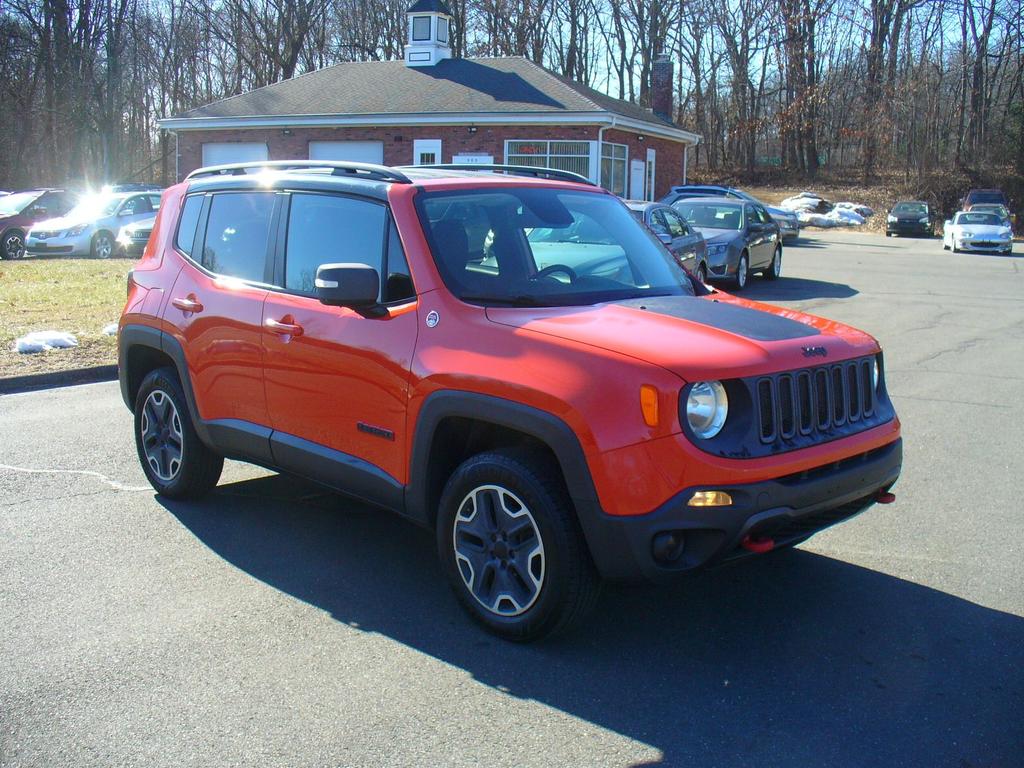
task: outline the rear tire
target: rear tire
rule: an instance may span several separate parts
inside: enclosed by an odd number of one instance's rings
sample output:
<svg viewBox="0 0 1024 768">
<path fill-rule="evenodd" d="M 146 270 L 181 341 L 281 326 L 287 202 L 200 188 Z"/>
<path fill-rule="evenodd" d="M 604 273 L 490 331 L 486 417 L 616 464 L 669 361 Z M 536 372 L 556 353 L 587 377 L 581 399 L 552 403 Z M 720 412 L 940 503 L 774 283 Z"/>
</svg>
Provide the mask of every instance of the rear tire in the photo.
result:
<svg viewBox="0 0 1024 768">
<path fill-rule="evenodd" d="M 595 606 L 601 582 L 592 562 L 570 500 L 557 471 L 526 452 L 505 450 L 478 454 L 463 462 L 451 476 L 441 497 L 436 526 L 437 544 L 442 566 L 463 608 L 487 630 L 509 641 L 528 642 L 565 630 L 579 621 Z"/>
<path fill-rule="evenodd" d="M 14 260 L 23 258 L 25 254 L 25 233 L 19 229 L 12 229 L 4 232 L 0 241 L 0 258 L 7 260 Z"/>
<path fill-rule="evenodd" d="M 135 398 L 134 429 L 138 457 L 149 482 L 159 494 L 174 499 L 199 498 L 216 486 L 222 471 L 224 459 L 206 446 L 196 433 L 183 391 L 174 370 L 168 367 L 152 371 L 144 379 Z"/>
</svg>

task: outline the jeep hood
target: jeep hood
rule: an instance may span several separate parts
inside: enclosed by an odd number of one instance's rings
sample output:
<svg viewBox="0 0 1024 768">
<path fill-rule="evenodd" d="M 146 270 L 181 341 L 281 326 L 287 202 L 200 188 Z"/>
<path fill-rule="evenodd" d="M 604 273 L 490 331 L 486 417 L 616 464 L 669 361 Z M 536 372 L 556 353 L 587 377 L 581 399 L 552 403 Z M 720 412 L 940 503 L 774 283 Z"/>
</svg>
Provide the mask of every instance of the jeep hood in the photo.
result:
<svg viewBox="0 0 1024 768">
<path fill-rule="evenodd" d="M 743 300 L 718 291 L 705 297 L 658 297 L 620 301 L 596 305 L 541 308 L 487 308 L 487 316 L 492 322 L 513 327 L 519 332 L 543 334 L 615 352 L 666 368 L 688 381 L 741 377 L 762 373 L 798 369 L 878 352 L 877 342 L 867 334 L 843 324 L 783 308 Z"/>
</svg>

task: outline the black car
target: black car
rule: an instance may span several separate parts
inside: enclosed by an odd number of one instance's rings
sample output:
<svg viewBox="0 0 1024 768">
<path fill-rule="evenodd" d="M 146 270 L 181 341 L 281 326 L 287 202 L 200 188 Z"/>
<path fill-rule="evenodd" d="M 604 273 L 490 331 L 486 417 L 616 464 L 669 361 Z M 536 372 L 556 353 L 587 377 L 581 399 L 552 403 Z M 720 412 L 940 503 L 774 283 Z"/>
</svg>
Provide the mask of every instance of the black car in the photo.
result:
<svg viewBox="0 0 1024 768">
<path fill-rule="evenodd" d="M 735 291 L 745 287 L 751 273 L 760 272 L 766 279 L 773 280 L 781 276 L 782 260 L 782 245 L 779 226 L 764 208 L 757 204 L 724 197 L 707 197 L 678 200 L 672 207 L 695 228 L 703 234 L 707 245 L 708 277 L 712 280 L 730 280 Z"/>
<path fill-rule="evenodd" d="M 928 203 L 921 201 L 900 201 L 888 212 L 886 226 L 886 236 L 900 235 L 933 236 L 933 218 Z"/>
<path fill-rule="evenodd" d="M 687 269 L 703 283 L 708 280 L 707 251 L 704 236 L 690 226 L 686 220 L 670 206 L 654 202 L 626 200 L 626 204 L 636 218 L 648 226 L 669 249 L 681 266 Z"/>
</svg>

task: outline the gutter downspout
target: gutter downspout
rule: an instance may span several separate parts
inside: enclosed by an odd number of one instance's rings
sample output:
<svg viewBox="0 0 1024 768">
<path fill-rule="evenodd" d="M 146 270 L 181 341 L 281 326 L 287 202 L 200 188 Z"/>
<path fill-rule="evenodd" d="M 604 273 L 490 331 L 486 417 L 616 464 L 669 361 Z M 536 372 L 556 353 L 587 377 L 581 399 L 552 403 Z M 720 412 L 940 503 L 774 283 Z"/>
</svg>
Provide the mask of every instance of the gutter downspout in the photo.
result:
<svg viewBox="0 0 1024 768">
<path fill-rule="evenodd" d="M 601 167 L 602 151 L 604 140 L 604 133 L 607 129 L 616 127 L 616 116 L 612 113 L 610 124 L 599 127 L 598 138 L 596 172 L 595 182 L 601 187 L 600 171 Z M 628 164 L 627 171 L 628 173 Z"/>
<path fill-rule="evenodd" d="M 690 144 L 688 143 L 684 143 L 683 148 L 683 159 L 682 180 L 682 184 L 685 185 L 689 182 L 687 180 L 688 166 L 688 151 Z"/>
</svg>

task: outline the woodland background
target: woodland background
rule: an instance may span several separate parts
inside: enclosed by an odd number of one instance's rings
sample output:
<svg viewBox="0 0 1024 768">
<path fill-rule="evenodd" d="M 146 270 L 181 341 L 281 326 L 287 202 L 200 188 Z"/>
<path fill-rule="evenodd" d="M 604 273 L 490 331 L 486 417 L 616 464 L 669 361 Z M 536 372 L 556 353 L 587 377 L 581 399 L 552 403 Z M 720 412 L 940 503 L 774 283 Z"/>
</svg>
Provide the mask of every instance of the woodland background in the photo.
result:
<svg viewBox="0 0 1024 768">
<path fill-rule="evenodd" d="M 646 104 L 653 58 L 664 50 L 675 62 L 677 123 L 704 136 L 692 167 L 704 178 L 817 180 L 845 175 L 865 185 L 882 178 L 921 188 L 940 179 L 1020 185 L 1024 164 L 1024 0 L 447 0 L 455 17 L 453 45 L 457 56 L 523 56 L 615 96 Z M 157 130 L 156 119 L 341 61 L 402 58 L 409 0 L 0 0 L 0 189 L 43 184 L 93 184 L 123 180 L 172 181 L 174 140 Z"/>
</svg>

